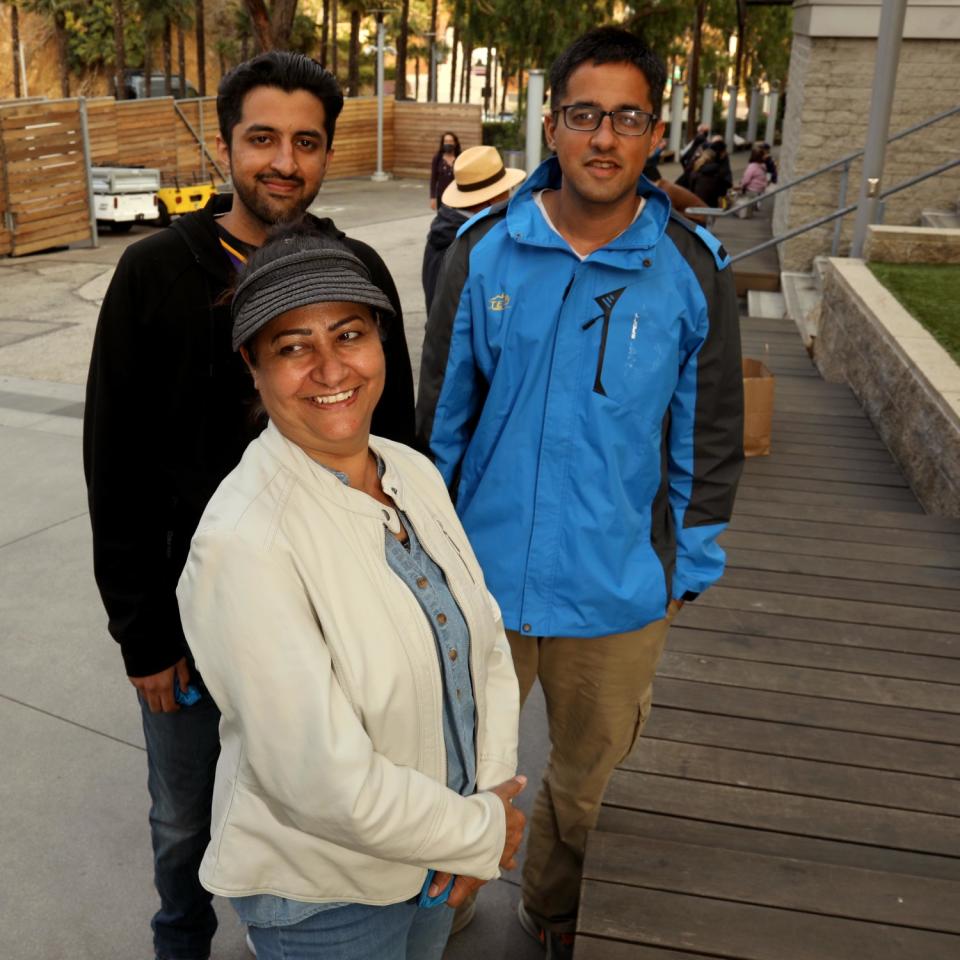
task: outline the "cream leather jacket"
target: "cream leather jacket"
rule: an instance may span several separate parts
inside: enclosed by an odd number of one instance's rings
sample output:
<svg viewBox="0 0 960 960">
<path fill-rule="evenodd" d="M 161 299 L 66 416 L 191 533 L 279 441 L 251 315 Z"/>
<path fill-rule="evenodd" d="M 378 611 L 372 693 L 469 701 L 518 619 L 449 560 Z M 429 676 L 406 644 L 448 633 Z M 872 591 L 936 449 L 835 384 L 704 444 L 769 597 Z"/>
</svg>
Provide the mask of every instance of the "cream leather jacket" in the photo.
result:
<svg viewBox="0 0 960 960">
<path fill-rule="evenodd" d="M 384 526 L 399 530 L 396 512 L 344 484 L 270 426 L 250 447 L 211 499 L 195 536 L 177 592 L 185 632 L 200 671 L 222 714 L 210 842 L 199 875 L 206 889 L 227 897 L 266 892 L 304 901 L 352 901 L 381 905 L 406 900 L 420 891 L 427 867 L 488 880 L 497 876 L 506 823 L 500 799 L 488 792 L 464 798 L 447 788 L 442 721 L 442 684 L 433 633 L 414 597 L 385 561 Z M 413 524 L 424 547 L 443 570 L 469 627 L 477 719 L 478 792 L 515 775 L 519 691 L 500 617 L 437 470 L 408 447 L 371 436 L 370 445 L 386 463 L 382 486 Z"/>
</svg>

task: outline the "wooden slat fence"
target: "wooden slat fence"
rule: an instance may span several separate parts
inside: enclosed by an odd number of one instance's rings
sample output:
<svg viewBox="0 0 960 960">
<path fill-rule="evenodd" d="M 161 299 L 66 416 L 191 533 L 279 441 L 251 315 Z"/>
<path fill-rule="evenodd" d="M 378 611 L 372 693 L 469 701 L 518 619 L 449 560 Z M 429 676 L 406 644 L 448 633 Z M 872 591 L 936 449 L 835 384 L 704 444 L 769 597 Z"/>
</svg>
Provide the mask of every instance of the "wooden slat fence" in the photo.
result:
<svg viewBox="0 0 960 960">
<path fill-rule="evenodd" d="M 77 99 L 0 105 L 0 162 L 3 168 L 0 183 L 0 206 L 3 217 L 3 228 L 0 232 L 0 252 L 20 255 L 51 247 L 91 239 L 91 231 L 86 169 L 83 148 L 80 104 Z"/>
<path fill-rule="evenodd" d="M 394 113 L 394 133 L 395 155 L 392 169 L 396 177 L 429 179 L 432 159 L 438 148 L 440 138 L 445 131 L 454 131 L 464 149 L 482 144 L 482 128 L 481 109 L 479 105 L 441 104 L 406 102 L 395 102 Z"/>
</svg>

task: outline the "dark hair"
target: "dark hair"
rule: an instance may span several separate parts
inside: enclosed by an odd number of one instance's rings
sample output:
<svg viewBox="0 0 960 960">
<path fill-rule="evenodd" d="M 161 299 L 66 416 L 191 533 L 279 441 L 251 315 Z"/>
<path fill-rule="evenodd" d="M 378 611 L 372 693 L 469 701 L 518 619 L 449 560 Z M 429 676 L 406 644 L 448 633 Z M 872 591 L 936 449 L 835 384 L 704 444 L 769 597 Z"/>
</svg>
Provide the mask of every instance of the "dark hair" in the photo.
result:
<svg viewBox="0 0 960 960">
<path fill-rule="evenodd" d="M 294 221 L 275 225 L 269 232 L 265 243 L 254 251 L 234 279 L 227 296 L 232 300 L 234 293 L 244 279 L 266 265 L 295 253 L 318 250 L 332 250 L 344 252 L 355 258 L 354 252 L 338 238 L 320 230 L 310 218 L 304 217 Z M 383 339 L 386 335 L 385 318 L 371 306 L 370 311 Z M 253 366 L 258 365 L 254 346 L 255 334 L 244 343 Z M 370 283 L 369 273 L 362 262 L 354 271 Z"/>
<path fill-rule="evenodd" d="M 765 150 L 762 144 L 754 144 L 749 157 L 749 162 L 759 163 L 763 161 L 765 154 Z"/>
<path fill-rule="evenodd" d="M 455 156 L 459 156 L 462 148 L 458 136 L 452 131 L 446 131 L 441 135 L 437 153 L 437 155 L 443 154 L 444 139 L 448 136 L 453 137 L 455 144 Z"/>
<path fill-rule="evenodd" d="M 639 36 L 618 27 L 606 26 L 589 31 L 573 42 L 554 62 L 550 70 L 551 108 L 556 110 L 565 95 L 569 76 L 585 62 L 599 65 L 613 63 L 629 63 L 638 69 L 646 78 L 649 86 L 652 112 L 659 117 L 666 78 L 666 68 L 663 60 L 647 46 Z"/>
<path fill-rule="evenodd" d="M 221 137 L 229 148 L 233 129 L 241 120 L 243 100 L 250 91 L 261 86 L 275 87 L 288 93 L 305 89 L 323 103 L 324 110 L 324 128 L 327 139 L 326 150 L 332 148 L 337 118 L 343 109 L 343 97 L 336 78 L 316 61 L 304 55 L 285 51 L 271 51 L 259 55 L 239 65 L 222 78 L 218 89 L 217 110 Z"/>
</svg>

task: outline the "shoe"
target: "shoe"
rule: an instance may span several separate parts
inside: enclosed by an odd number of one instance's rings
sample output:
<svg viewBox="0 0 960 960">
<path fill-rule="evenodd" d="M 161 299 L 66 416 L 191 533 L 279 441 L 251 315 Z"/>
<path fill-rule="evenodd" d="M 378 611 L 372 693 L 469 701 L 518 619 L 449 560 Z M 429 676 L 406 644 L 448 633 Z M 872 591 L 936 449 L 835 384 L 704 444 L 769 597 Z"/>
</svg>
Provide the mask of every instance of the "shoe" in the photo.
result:
<svg viewBox="0 0 960 960">
<path fill-rule="evenodd" d="M 473 892 L 455 911 L 450 936 L 457 934 L 467 927 L 473 920 L 476 914 L 477 904 L 477 893 Z"/>
<path fill-rule="evenodd" d="M 519 922 L 524 931 L 539 943 L 546 950 L 546 960 L 572 960 L 575 936 L 571 933 L 557 933 L 544 928 L 529 914 L 521 900 L 518 904 L 517 914 Z"/>
<path fill-rule="evenodd" d="M 256 949 L 248 931 L 245 938 L 246 946 L 250 954 L 254 957 L 258 956 L 257 955 Z"/>
</svg>

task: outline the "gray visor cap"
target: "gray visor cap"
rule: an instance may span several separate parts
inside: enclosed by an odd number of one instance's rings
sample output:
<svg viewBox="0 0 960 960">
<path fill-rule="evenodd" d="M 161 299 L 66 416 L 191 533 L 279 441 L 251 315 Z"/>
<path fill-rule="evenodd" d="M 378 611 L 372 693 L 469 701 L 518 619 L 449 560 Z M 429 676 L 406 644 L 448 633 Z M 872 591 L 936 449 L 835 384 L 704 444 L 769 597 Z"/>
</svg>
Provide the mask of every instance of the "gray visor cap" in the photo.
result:
<svg viewBox="0 0 960 960">
<path fill-rule="evenodd" d="M 322 302 L 346 302 L 366 305 L 376 313 L 392 318 L 397 314 L 386 295 L 370 280 L 367 268 L 357 257 L 345 250 L 319 248 L 298 251 L 264 264 L 242 279 L 233 296 L 231 310 L 233 320 L 232 349 L 236 351 L 274 318 L 296 308 Z"/>
</svg>

